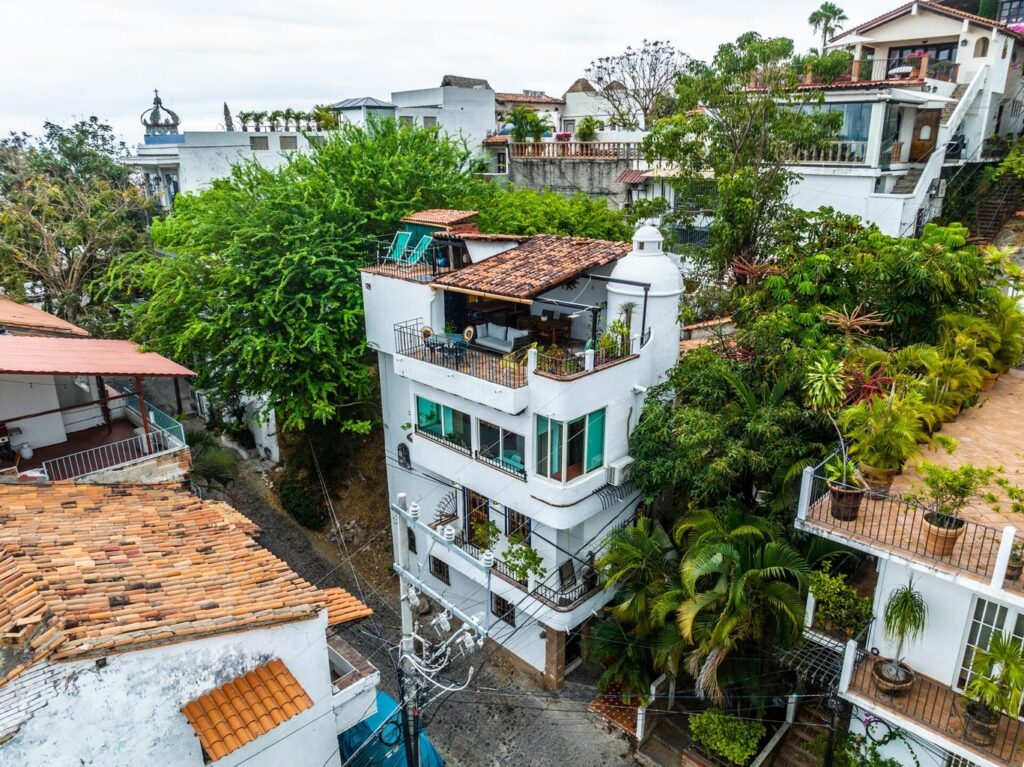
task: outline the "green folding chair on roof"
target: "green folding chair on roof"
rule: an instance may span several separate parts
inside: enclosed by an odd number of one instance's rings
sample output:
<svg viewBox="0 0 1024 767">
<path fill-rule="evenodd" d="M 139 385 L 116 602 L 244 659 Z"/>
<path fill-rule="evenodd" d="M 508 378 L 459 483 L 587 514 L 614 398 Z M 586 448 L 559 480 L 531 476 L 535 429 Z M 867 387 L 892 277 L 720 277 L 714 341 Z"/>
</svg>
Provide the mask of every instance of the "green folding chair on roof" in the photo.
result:
<svg viewBox="0 0 1024 767">
<path fill-rule="evenodd" d="M 419 262 L 422 258 L 427 249 L 432 243 L 432 237 L 428 235 L 423 235 L 415 247 L 406 258 L 402 260 L 402 264 L 413 265 Z"/>
<path fill-rule="evenodd" d="M 387 254 L 384 260 L 402 261 L 402 259 L 411 237 L 411 232 L 405 231 L 398 231 L 394 236 L 391 245 Z"/>
</svg>

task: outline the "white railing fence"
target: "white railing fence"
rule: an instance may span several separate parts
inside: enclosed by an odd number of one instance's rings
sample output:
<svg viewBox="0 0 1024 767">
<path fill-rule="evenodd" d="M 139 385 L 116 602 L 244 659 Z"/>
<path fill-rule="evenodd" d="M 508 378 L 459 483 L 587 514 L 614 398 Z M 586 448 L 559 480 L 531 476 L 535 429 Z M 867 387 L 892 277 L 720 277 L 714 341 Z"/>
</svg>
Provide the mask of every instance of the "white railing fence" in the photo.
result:
<svg viewBox="0 0 1024 767">
<path fill-rule="evenodd" d="M 185 446 L 183 432 L 179 423 L 179 429 L 175 431 L 153 427 L 149 435 L 141 434 L 133 437 L 47 460 L 42 463 L 42 470 L 50 481 L 74 479 L 96 473 L 111 468 L 124 466 L 162 454 L 173 452 Z"/>
</svg>

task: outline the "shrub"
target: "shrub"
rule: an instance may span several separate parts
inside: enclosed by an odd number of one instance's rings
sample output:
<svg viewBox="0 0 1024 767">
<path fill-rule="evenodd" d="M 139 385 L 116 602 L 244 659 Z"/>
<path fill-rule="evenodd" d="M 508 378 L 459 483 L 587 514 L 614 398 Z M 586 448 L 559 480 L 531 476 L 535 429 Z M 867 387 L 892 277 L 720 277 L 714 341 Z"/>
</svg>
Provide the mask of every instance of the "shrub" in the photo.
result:
<svg viewBox="0 0 1024 767">
<path fill-rule="evenodd" d="M 316 501 L 316 495 L 305 482 L 294 476 L 285 476 L 276 483 L 275 488 L 281 503 L 285 510 L 305 527 L 312 529 L 318 529 L 322 527 L 324 519 L 322 505 Z"/>
<path fill-rule="evenodd" d="M 715 709 L 710 709 L 690 717 L 689 722 L 690 731 L 695 741 L 706 748 L 714 754 L 740 766 L 746 765 L 755 754 L 759 743 L 766 733 L 766 727 L 758 721 L 742 719 Z"/>
<path fill-rule="evenodd" d="M 847 636 L 853 636 L 866 626 L 872 617 L 872 604 L 869 598 L 861 597 L 855 589 L 846 583 L 845 577 L 841 575 L 831 576 L 825 569 L 810 573 L 808 586 L 816 601 L 815 616 L 823 626 Z"/>
</svg>

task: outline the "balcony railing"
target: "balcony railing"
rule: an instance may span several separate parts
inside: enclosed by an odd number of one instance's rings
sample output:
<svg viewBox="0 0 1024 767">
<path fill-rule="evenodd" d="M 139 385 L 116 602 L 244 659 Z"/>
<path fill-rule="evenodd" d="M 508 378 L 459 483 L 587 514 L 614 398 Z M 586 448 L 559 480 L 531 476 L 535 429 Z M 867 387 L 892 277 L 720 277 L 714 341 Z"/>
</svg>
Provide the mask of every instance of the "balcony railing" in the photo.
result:
<svg viewBox="0 0 1024 767">
<path fill-rule="evenodd" d="M 808 149 L 794 149 L 794 158 L 796 162 L 807 163 L 836 164 L 866 164 L 867 141 L 832 141 L 821 146 Z"/>
<path fill-rule="evenodd" d="M 424 249 L 415 262 L 392 257 L 391 241 L 373 239 L 367 241 L 368 252 L 363 267 L 378 273 L 393 277 L 420 282 L 430 282 L 438 276 L 455 271 L 456 267 L 451 262 L 451 257 L 446 246 L 434 244 Z"/>
<path fill-rule="evenodd" d="M 486 455 L 476 450 L 475 455 L 476 460 L 505 472 L 525 481 L 526 477 L 526 471 L 524 467 L 512 463 L 495 456 Z"/>
<path fill-rule="evenodd" d="M 481 350 L 471 346 L 461 339 L 442 334 L 424 337 L 422 322 L 418 321 L 395 324 L 395 335 L 396 353 L 510 388 L 520 388 L 527 385 L 527 372 L 525 361 L 521 362 L 515 355 L 499 355 Z"/>
<path fill-rule="evenodd" d="M 997 561 L 1005 532 L 961 517 L 962 531 L 948 556 L 937 553 L 935 545 L 929 539 L 929 525 L 925 519 L 926 509 L 917 503 L 894 494 L 865 493 L 861 498 L 860 505 L 853 519 L 832 495 L 820 464 L 813 469 L 806 469 L 797 522 L 841 537 L 852 542 L 859 542 L 928 563 L 938 569 L 950 572 L 967 574 L 981 580 L 1002 582 L 1003 573 L 996 574 Z"/>
<path fill-rule="evenodd" d="M 470 452 L 470 446 L 464 442 L 450 438 L 421 427 L 418 425 L 414 425 L 414 432 L 419 435 L 457 451 L 468 455 Z"/>
<path fill-rule="evenodd" d="M 1024 723 L 1015 718 L 1001 715 L 991 736 L 991 743 L 985 743 L 990 738 L 980 738 L 977 730 L 969 727 L 965 707 L 966 699 L 950 687 L 930 678 L 918 674 L 910 690 L 901 695 L 891 695 L 879 689 L 873 681 L 872 668 L 877 658 L 858 649 L 856 654 L 855 665 L 850 681 L 848 691 L 858 696 L 878 703 L 881 708 L 925 727 L 978 754 L 1002 764 L 1015 767 L 1020 764 L 1019 750 L 1024 744 Z"/>
<path fill-rule="evenodd" d="M 543 141 L 539 142 L 514 142 L 509 144 L 511 159 L 554 159 L 613 160 L 639 160 L 641 155 L 639 142 L 583 141 Z"/>
<path fill-rule="evenodd" d="M 177 424 L 178 429 L 174 431 L 153 427 L 148 435 L 144 434 L 44 461 L 41 469 L 51 481 L 75 479 L 106 470 L 123 466 L 182 449 L 185 445 L 181 424 Z"/>
<path fill-rule="evenodd" d="M 547 575 L 544 581 L 533 585 L 532 591 L 527 580 L 519 579 L 504 562 L 495 556 L 492 570 L 498 577 L 560 612 L 570 611 L 600 591 L 602 587 L 595 572 L 592 579 L 583 578 L 582 561 L 579 568 L 574 565 L 572 583 L 564 583 L 560 568 Z M 467 539 L 464 532 L 460 530 L 456 534 L 454 543 L 478 560 L 482 557 L 484 550 Z M 637 518 L 635 513 L 608 530 L 604 539 L 597 544 L 594 549 L 595 558 L 604 550 L 607 538 L 612 532 L 634 524 Z"/>
</svg>

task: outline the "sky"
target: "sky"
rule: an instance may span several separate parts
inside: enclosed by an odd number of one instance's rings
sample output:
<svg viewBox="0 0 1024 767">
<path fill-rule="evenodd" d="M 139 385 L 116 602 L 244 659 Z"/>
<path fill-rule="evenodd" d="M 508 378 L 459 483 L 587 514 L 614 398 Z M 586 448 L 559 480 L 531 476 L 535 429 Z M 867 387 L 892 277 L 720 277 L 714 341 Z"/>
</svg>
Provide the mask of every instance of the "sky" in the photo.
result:
<svg viewBox="0 0 1024 767">
<path fill-rule="evenodd" d="M 542 90 L 559 97 L 595 57 L 618 53 L 647 39 L 667 40 L 695 58 L 709 59 L 718 45 L 752 29 L 766 36 L 786 35 L 802 50 L 817 42 L 805 20 L 820 0 L 514 0 L 506 3 L 475 0 L 276 0 L 179 0 L 160 2 L 132 0 L 4 0 L 5 32 L 0 54 L 0 136 L 12 131 L 40 132 L 44 120 L 65 123 L 94 114 L 107 121 L 129 145 L 141 141 L 140 113 L 152 103 L 153 88 L 158 88 L 166 105 L 180 114 L 183 130 L 221 129 L 225 100 L 234 115 L 243 110 L 308 109 L 314 104 L 367 95 L 387 99 L 392 91 L 436 87 L 445 73 L 486 78 L 497 91 Z M 839 1 L 855 25 L 900 4 L 900 0 Z"/>
</svg>

